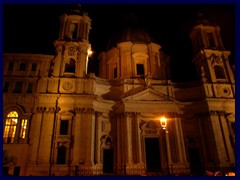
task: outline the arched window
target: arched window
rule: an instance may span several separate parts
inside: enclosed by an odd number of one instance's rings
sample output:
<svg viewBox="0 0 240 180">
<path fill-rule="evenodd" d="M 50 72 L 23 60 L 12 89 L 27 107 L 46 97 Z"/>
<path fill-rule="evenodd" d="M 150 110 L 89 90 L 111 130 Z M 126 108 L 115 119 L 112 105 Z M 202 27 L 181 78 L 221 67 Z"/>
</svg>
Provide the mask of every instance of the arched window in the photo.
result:
<svg viewBox="0 0 240 180">
<path fill-rule="evenodd" d="M 58 148 L 57 159 L 57 164 L 65 164 L 66 162 L 66 147 L 65 146 L 61 146 Z"/>
<path fill-rule="evenodd" d="M 11 111 L 13 112 L 10 112 L 7 116 L 5 123 L 4 132 L 3 139 L 4 143 L 13 143 L 14 141 L 14 140 L 16 133 L 17 126 L 18 120 L 18 113 L 15 111 Z"/>
<path fill-rule="evenodd" d="M 75 73 L 75 60 L 74 59 L 70 59 L 70 62 L 65 64 L 65 72 Z"/>
<path fill-rule="evenodd" d="M 215 67 L 214 65 L 215 76 L 216 74 L 216 79 L 226 79 L 225 76 L 224 70 L 222 66 L 220 66 L 216 65 Z"/>
<path fill-rule="evenodd" d="M 3 141 L 5 143 L 18 143 L 20 139 L 22 144 L 23 141 L 21 140 L 26 140 L 27 134 L 28 119 L 24 119 L 20 120 L 20 117 L 17 111 L 12 111 L 8 113 L 6 117 L 4 126 Z M 17 141 L 14 141 L 14 139 L 17 139 Z"/>
</svg>

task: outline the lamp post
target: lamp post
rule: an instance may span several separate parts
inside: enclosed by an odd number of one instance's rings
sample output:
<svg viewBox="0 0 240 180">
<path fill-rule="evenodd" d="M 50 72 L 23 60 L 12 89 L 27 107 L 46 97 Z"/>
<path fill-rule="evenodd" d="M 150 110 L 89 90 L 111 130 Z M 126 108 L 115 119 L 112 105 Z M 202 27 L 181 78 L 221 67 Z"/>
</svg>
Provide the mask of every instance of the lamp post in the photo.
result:
<svg viewBox="0 0 240 180">
<path fill-rule="evenodd" d="M 164 134 L 163 132 L 164 136 L 164 139 L 163 137 L 164 141 L 165 151 L 166 155 L 166 159 L 167 173 L 168 177 L 170 175 L 169 171 L 168 158 L 168 152 L 166 140 L 166 133 L 167 119 L 165 117 L 161 117 L 160 120 L 161 127 L 163 128 Z"/>
</svg>

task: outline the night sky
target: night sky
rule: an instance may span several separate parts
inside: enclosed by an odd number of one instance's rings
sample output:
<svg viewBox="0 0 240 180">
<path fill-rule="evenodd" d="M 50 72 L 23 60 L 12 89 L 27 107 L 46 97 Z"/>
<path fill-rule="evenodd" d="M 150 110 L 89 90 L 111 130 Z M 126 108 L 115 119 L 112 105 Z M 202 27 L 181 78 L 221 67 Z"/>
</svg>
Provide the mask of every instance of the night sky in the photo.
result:
<svg viewBox="0 0 240 180">
<path fill-rule="evenodd" d="M 192 81 L 196 80 L 194 67 L 191 62 L 192 58 L 192 49 L 190 40 L 188 34 L 196 21 L 196 16 L 199 11 L 203 12 L 209 20 L 220 26 L 221 30 L 222 39 L 226 50 L 232 51 L 230 58 L 231 64 L 234 64 L 235 36 L 235 9 L 234 5 L 221 4 L 215 5 L 180 5 L 143 4 L 126 5 L 90 4 L 92 5 L 83 4 L 81 6 L 82 10 L 87 12 L 92 21 L 92 28 L 90 31 L 90 41 L 94 54 L 90 61 L 90 72 L 94 72 L 97 76 L 97 56 L 101 51 L 105 51 L 109 40 L 114 34 L 124 23 L 124 18 L 128 13 L 132 13 L 136 14 L 140 22 L 144 27 L 162 47 L 162 50 L 171 57 L 172 81 L 177 82 Z M 55 55 L 55 50 L 53 44 L 54 40 L 58 39 L 59 27 L 59 16 L 74 5 L 61 5 L 57 4 L 49 5 L 26 5 L 4 5 L 4 15 L 3 13 L 4 22 L 3 27 L 4 39 L 3 43 L 4 47 L 4 53 L 26 53 L 49 54 Z"/>
</svg>

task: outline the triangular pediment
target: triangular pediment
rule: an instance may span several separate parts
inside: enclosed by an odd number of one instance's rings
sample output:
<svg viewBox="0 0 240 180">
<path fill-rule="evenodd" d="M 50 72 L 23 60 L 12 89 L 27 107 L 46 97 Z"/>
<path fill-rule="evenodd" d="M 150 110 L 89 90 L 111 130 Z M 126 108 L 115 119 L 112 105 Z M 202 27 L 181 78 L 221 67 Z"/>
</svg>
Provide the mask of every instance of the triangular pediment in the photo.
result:
<svg viewBox="0 0 240 180">
<path fill-rule="evenodd" d="M 172 101 L 172 99 L 161 93 L 154 90 L 150 88 L 146 89 L 142 91 L 128 96 L 123 99 L 125 102 L 128 101 Z"/>
</svg>

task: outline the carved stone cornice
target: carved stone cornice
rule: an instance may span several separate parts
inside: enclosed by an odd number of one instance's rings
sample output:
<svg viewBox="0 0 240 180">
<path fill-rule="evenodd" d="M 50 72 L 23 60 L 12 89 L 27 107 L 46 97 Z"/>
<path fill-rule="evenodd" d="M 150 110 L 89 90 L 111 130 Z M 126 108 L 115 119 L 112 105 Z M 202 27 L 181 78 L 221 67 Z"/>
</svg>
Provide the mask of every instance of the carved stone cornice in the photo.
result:
<svg viewBox="0 0 240 180">
<path fill-rule="evenodd" d="M 222 116 L 225 116 L 226 114 L 226 112 L 225 111 L 211 110 L 210 109 L 209 114 L 210 116 L 215 115 L 220 116 L 218 115 Z"/>
<path fill-rule="evenodd" d="M 203 112 L 195 114 L 195 116 L 201 119 L 201 118 L 205 118 L 211 116 L 222 116 L 227 117 L 233 114 L 230 112 L 223 111 L 217 110 L 211 110 L 209 111 Z"/>
<path fill-rule="evenodd" d="M 94 109 L 90 107 L 77 107 L 73 109 L 75 110 L 74 111 L 77 113 L 93 113 L 94 111 Z"/>
<path fill-rule="evenodd" d="M 57 113 L 61 110 L 60 109 L 59 107 L 55 108 L 57 107 L 50 107 L 40 106 L 38 107 L 37 108 L 37 112 L 40 113 Z"/>
<path fill-rule="evenodd" d="M 42 113 L 46 112 L 47 108 L 42 106 L 41 107 L 37 107 L 37 111 L 38 113 Z"/>
</svg>

